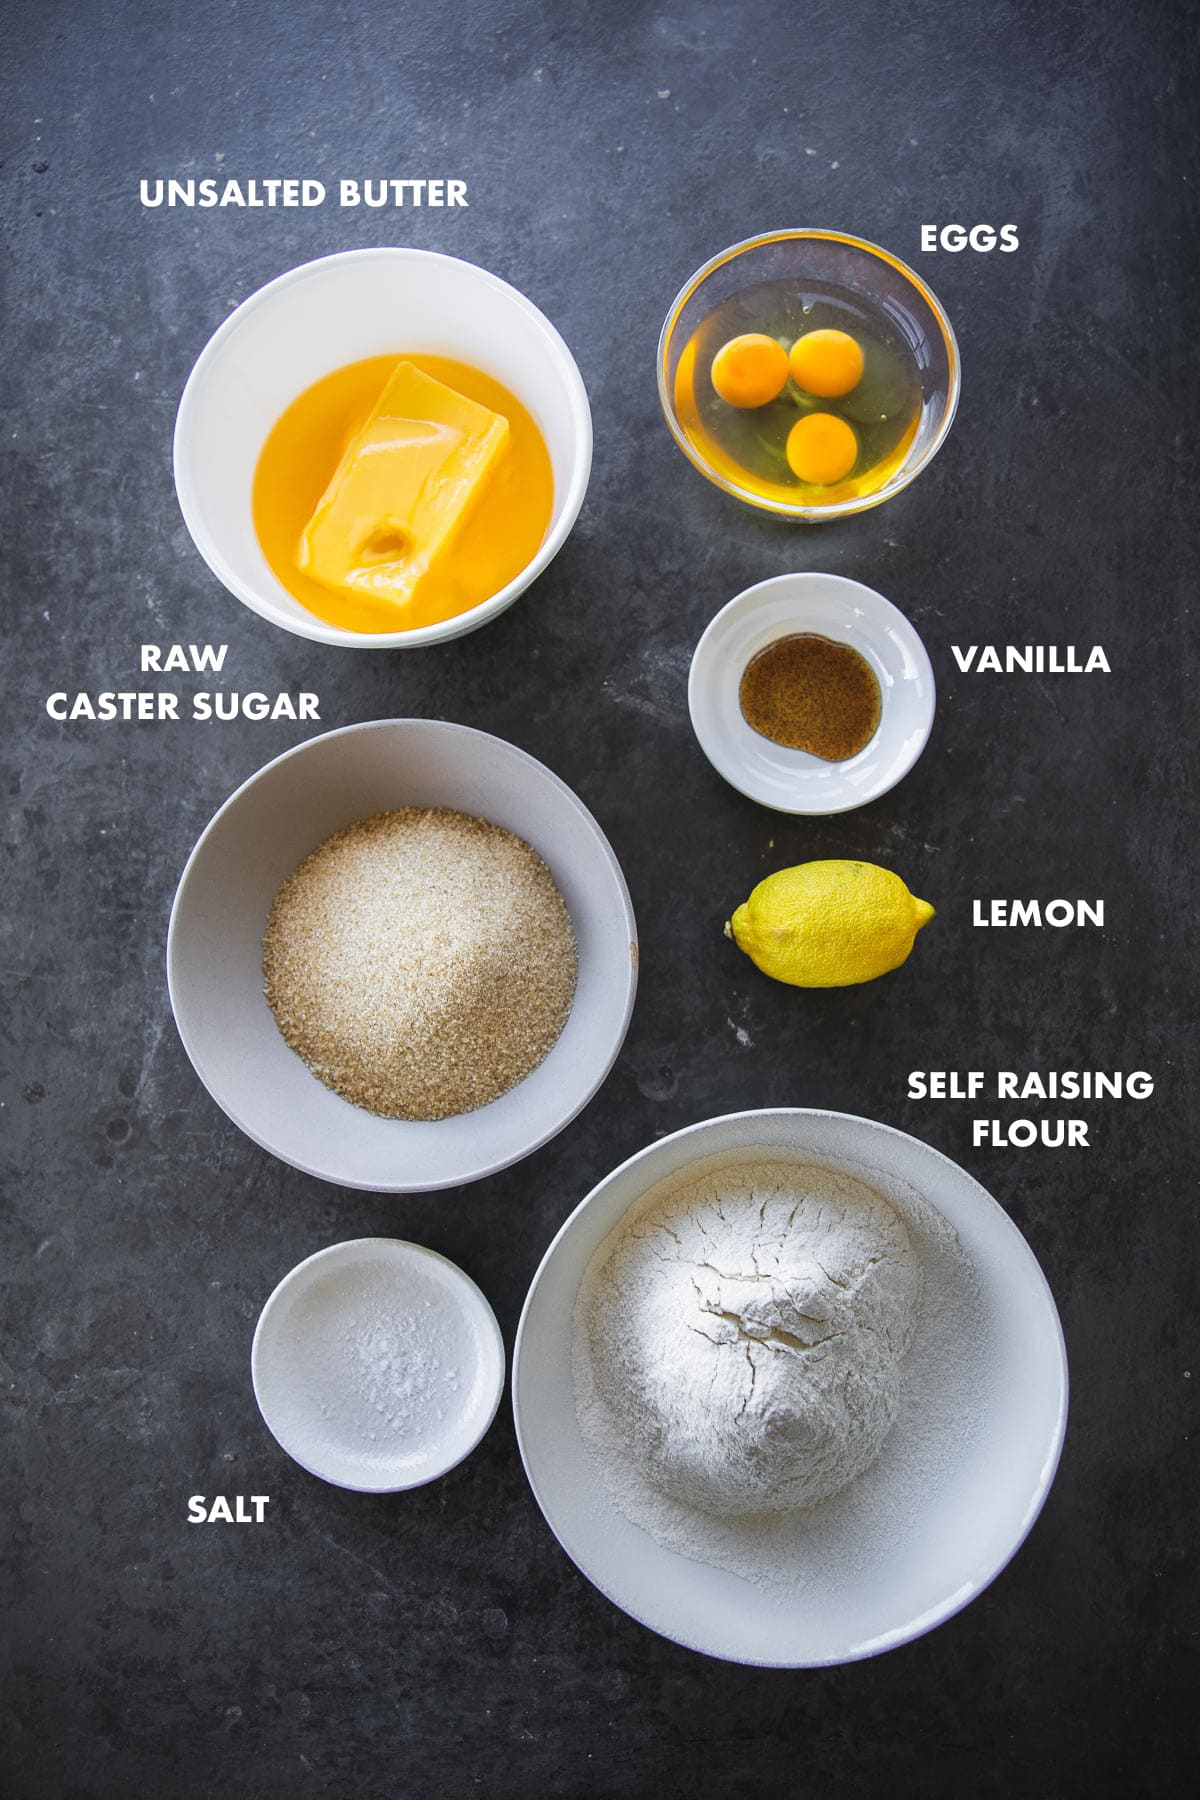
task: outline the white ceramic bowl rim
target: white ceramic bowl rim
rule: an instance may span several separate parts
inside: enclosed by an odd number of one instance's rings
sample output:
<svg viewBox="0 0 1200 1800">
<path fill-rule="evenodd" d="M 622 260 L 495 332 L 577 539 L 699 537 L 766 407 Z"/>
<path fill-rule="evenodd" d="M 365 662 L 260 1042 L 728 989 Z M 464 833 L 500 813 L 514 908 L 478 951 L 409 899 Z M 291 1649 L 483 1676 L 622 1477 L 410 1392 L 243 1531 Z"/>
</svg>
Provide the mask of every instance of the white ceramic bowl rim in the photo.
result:
<svg viewBox="0 0 1200 1800">
<path fill-rule="evenodd" d="M 809 1118 L 870 1128 L 884 1136 L 910 1144 L 976 1188 L 980 1204 L 994 1210 L 1020 1244 L 1047 1306 L 1055 1337 L 1060 1398 L 1053 1436 L 1019 1528 L 985 1578 L 965 1592 L 957 1591 L 907 1625 L 855 1650 L 853 1654 L 816 1658 L 802 1662 L 727 1656 L 679 1637 L 612 1594 L 587 1570 L 580 1571 L 609 1601 L 645 1627 L 701 1654 L 747 1666 L 791 1668 L 833 1666 L 864 1660 L 919 1639 L 963 1610 L 1005 1570 L 1026 1540 L 1039 1517 L 1058 1470 L 1066 1431 L 1069 1396 L 1069 1377 L 1065 1338 L 1054 1297 L 1039 1262 L 1011 1217 L 986 1189 L 954 1160 L 919 1138 L 879 1121 L 826 1108 L 776 1107 L 744 1110 L 699 1121 L 648 1143 L 601 1178 L 568 1216 L 548 1246 L 531 1281 L 517 1329 L 511 1363 L 510 1382 L 515 1430 L 526 1475 L 545 1520 L 566 1554 L 576 1560 L 564 1544 L 547 1510 L 527 1454 L 518 1383 L 527 1324 L 538 1288 L 559 1247 L 587 1208 L 631 1169 L 670 1146 L 717 1128 L 742 1122 L 788 1118 Z"/>
<path fill-rule="evenodd" d="M 722 490 L 760 510 L 806 522 L 823 522 L 869 510 L 903 490 L 936 456 L 953 424 L 961 389 L 961 358 L 955 333 L 943 306 L 924 279 L 908 264 L 884 247 L 853 235 L 816 227 L 796 227 L 757 234 L 717 252 L 689 277 L 670 304 L 660 335 L 657 354 L 657 381 L 661 410 L 676 443 L 697 470 Z M 935 435 L 917 460 L 903 464 L 885 486 L 868 496 L 859 495 L 833 505 L 815 506 L 769 501 L 731 481 L 709 465 L 679 426 L 666 377 L 667 344 L 683 306 L 710 273 L 744 253 L 765 245 L 798 240 L 833 241 L 884 260 L 906 278 L 930 308 L 944 337 L 950 367 L 946 406 Z"/>
<path fill-rule="evenodd" d="M 448 720 L 384 720 L 361 721 L 308 739 L 269 760 L 240 784 L 215 812 L 193 846 L 179 878 L 169 920 L 166 951 L 168 992 L 177 1031 L 192 1067 L 210 1096 L 240 1131 L 269 1154 L 316 1178 L 365 1191 L 385 1193 L 429 1192 L 468 1185 L 525 1159 L 561 1132 L 594 1097 L 611 1072 L 624 1041 L 635 1004 L 638 980 L 637 929 L 628 887 L 612 846 L 593 814 L 569 785 L 530 753 L 494 734 Z M 620 1019 L 607 1056 L 594 1070 L 586 1086 L 574 1094 L 569 1110 L 513 1153 L 485 1160 L 439 1180 L 426 1180 L 416 1184 L 374 1183 L 345 1180 L 283 1151 L 259 1133 L 247 1119 L 239 1101 L 215 1089 L 206 1070 L 205 1061 L 188 1028 L 176 977 L 177 929 L 182 899 L 192 871 L 224 818 L 253 787 L 281 765 L 312 750 L 318 744 L 402 723 L 432 726 L 498 746 L 525 764 L 567 801 L 583 822 L 609 871 L 620 905 L 632 955 L 623 964 L 625 987 Z"/>
<path fill-rule="evenodd" d="M 569 346 L 545 314 L 519 290 L 481 266 L 443 253 L 415 247 L 377 246 L 338 252 L 288 269 L 249 295 L 212 333 L 193 366 L 181 395 L 173 438 L 173 469 L 178 502 L 188 533 L 213 574 L 239 600 L 270 623 L 307 639 L 359 650 L 426 646 L 460 635 L 502 612 L 553 560 L 573 528 L 586 493 L 592 458 L 592 421 L 585 385 Z M 333 626 L 316 617 L 281 616 L 264 604 L 251 585 L 242 580 L 210 538 L 192 478 L 187 448 L 193 410 L 209 366 L 248 319 L 291 287 L 318 276 L 332 267 L 382 259 L 460 265 L 515 304 L 539 329 L 562 376 L 576 436 L 574 461 L 560 507 L 556 493 L 554 522 L 529 565 L 493 596 L 451 619 L 405 631 L 365 634 Z"/>
<path fill-rule="evenodd" d="M 315 1478 L 348 1491 L 377 1494 L 407 1492 L 441 1478 L 460 1465 L 479 1446 L 494 1421 L 505 1386 L 506 1358 L 503 1336 L 491 1304 L 477 1283 L 457 1264 L 436 1250 L 409 1240 L 387 1237 L 365 1237 L 339 1241 L 310 1254 L 289 1270 L 274 1287 L 264 1303 L 255 1328 L 251 1348 L 251 1383 L 260 1412 L 269 1432 L 290 1459 Z M 369 1486 L 341 1480 L 326 1469 L 320 1469 L 277 1436 L 261 1401 L 260 1382 L 265 1331 L 271 1312 L 315 1265 L 344 1258 L 347 1252 L 369 1248 L 378 1250 L 380 1256 L 393 1256 L 396 1249 L 442 1264 L 469 1303 L 498 1365 L 492 1398 L 472 1423 L 473 1434 L 455 1456 L 415 1482 Z"/>
</svg>

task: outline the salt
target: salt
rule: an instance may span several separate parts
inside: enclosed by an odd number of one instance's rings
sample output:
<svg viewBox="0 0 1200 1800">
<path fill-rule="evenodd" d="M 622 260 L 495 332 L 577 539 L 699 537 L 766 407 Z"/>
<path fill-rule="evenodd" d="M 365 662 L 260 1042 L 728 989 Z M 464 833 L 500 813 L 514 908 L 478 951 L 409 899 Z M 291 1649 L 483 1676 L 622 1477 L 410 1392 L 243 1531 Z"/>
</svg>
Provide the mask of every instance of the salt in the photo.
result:
<svg viewBox="0 0 1200 1800">
<path fill-rule="evenodd" d="M 377 1474 L 384 1464 L 401 1469 L 429 1458 L 478 1406 L 484 1360 L 477 1325 L 443 1275 L 440 1262 L 415 1255 L 411 1261 L 348 1267 L 310 1290 L 296 1305 L 304 1314 L 289 1321 L 297 1346 L 283 1428 L 290 1426 L 314 1446 L 314 1460 L 349 1460 Z"/>
</svg>

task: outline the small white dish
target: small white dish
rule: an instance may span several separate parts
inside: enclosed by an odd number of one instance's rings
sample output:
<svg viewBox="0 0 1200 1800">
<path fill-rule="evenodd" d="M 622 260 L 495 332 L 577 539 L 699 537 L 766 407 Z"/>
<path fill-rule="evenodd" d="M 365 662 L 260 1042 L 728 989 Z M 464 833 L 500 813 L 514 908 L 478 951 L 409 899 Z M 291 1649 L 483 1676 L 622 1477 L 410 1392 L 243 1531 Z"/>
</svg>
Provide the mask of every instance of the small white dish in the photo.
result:
<svg viewBox="0 0 1200 1800">
<path fill-rule="evenodd" d="M 565 341 L 538 308 L 512 286 L 473 264 L 435 252 L 412 248 L 382 247 L 343 252 L 289 270 L 249 297 L 220 325 L 196 361 L 181 398 L 174 436 L 174 475 L 179 504 L 190 536 L 214 575 L 245 605 L 278 626 L 314 641 L 359 649 L 414 647 L 464 636 L 506 609 L 553 559 L 575 523 L 586 491 L 592 454 L 591 416 L 582 377 Z M 266 438 L 286 408 L 315 381 L 341 367 L 372 356 L 406 352 L 449 357 L 473 364 L 508 387 L 531 413 L 545 440 L 553 468 L 554 498 L 548 533 L 530 564 L 499 592 L 462 614 L 429 626 L 380 634 L 361 634 L 326 623 L 289 594 L 267 563 L 254 527 L 250 502 L 256 466 Z"/>
<path fill-rule="evenodd" d="M 815 1667 L 859 1660 L 908 1642 L 959 1612 L 997 1576 L 1022 1544 L 1042 1508 L 1057 1469 L 1067 1417 L 1067 1356 L 1054 1300 L 1033 1252 L 1007 1214 L 969 1174 L 932 1148 L 892 1128 L 860 1117 L 809 1109 L 776 1109 L 715 1117 L 653 1143 L 604 1178 L 567 1219 L 543 1258 L 525 1302 L 513 1353 L 512 1394 L 519 1446 L 533 1492 L 556 1539 L 588 1579 L 624 1612 L 667 1638 L 714 1657 L 760 1666 Z M 971 1304 L 924 1317 L 912 1353 L 926 1371 L 873 1466 L 840 1495 L 801 1520 L 803 1575 L 763 1585 L 665 1546 L 621 1512 L 582 1434 L 573 1380 L 573 1308 L 593 1254 L 625 1215 L 654 1185 L 699 1166 L 753 1160 L 813 1162 L 872 1184 L 902 1212 L 912 1192 L 940 1214 L 957 1235 Z"/>
<path fill-rule="evenodd" d="M 226 801 L 198 840 L 181 877 L 171 915 L 167 951 L 168 989 L 179 1035 L 199 1078 L 227 1115 L 260 1146 L 305 1172 L 342 1186 L 385 1192 L 422 1191 L 463 1185 L 506 1167 L 545 1143 L 582 1109 L 608 1074 L 628 1030 L 637 984 L 636 929 L 629 894 L 616 857 L 595 819 L 564 782 L 523 750 L 484 732 L 440 720 L 375 721 L 323 734 L 267 763 Z M 578 946 L 578 976 L 572 1008 L 563 1031 L 542 1063 L 516 1086 L 484 1107 L 436 1121 L 408 1121 L 377 1116 L 348 1102 L 319 1081 L 283 1039 L 263 993 L 262 940 L 277 889 L 303 858 L 333 833 L 377 812 L 407 806 L 446 807 L 481 817 L 520 836 L 541 855 L 566 903 Z"/>
<path fill-rule="evenodd" d="M 474 1450 L 492 1423 L 504 1385 L 505 1353 L 498 1322 L 481 1289 L 456 1265 L 431 1249 L 401 1240 L 366 1237 L 336 1244 L 305 1259 L 285 1276 L 265 1303 L 252 1342 L 251 1365 L 254 1394 L 267 1427 L 288 1456 L 321 1480 L 358 1492 L 393 1492 L 417 1487 L 446 1474 Z"/>
<path fill-rule="evenodd" d="M 883 596 L 855 580 L 832 574 L 798 571 L 767 579 L 740 593 L 715 616 L 700 639 L 691 663 L 688 694 L 692 727 L 705 754 L 716 770 L 745 796 L 783 813 L 827 816 L 859 808 L 891 790 L 916 763 L 929 737 L 935 710 L 935 677 L 922 641 L 905 616 Z M 880 686 L 882 708 L 879 726 L 864 750 L 842 763 L 829 763 L 810 753 L 778 745 L 754 730 L 742 715 L 738 695 L 742 675 L 751 658 L 774 641 L 795 633 L 814 633 L 854 648 L 870 665 Z"/>
</svg>

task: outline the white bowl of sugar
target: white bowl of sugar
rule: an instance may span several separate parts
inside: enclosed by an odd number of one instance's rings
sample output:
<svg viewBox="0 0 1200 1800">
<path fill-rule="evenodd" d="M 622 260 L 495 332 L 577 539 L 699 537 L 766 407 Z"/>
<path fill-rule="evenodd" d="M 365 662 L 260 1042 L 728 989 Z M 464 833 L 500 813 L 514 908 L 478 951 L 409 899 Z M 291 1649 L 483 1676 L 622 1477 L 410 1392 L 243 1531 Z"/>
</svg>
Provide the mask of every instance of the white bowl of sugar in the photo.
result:
<svg viewBox="0 0 1200 1800">
<path fill-rule="evenodd" d="M 382 1192 L 411 1192 L 459 1186 L 496 1172 L 526 1156 L 562 1129 L 594 1095 L 617 1057 L 631 1016 L 637 981 L 636 927 L 621 867 L 595 819 L 560 778 L 522 750 L 482 731 L 441 721 L 411 719 L 354 725 L 310 740 L 266 765 L 222 806 L 194 848 L 179 883 L 168 934 L 168 985 L 177 1028 L 195 1070 L 217 1104 L 254 1142 L 305 1172 L 342 1186 Z M 575 941 L 574 988 L 561 1030 L 539 1063 L 495 1098 L 445 1116 L 386 1116 L 328 1086 L 284 1036 L 264 989 L 264 939 L 279 890 L 315 850 L 365 821 L 406 809 L 445 809 L 513 835 L 537 855 L 561 897 Z M 399 1012 L 394 1039 L 407 1043 Z"/>
<path fill-rule="evenodd" d="M 411 648 L 468 634 L 509 607 L 559 552 L 575 523 L 587 489 L 592 453 L 591 414 L 581 374 L 563 338 L 532 301 L 495 275 L 461 259 L 413 247 L 376 247 L 343 252 L 289 270 L 250 296 L 217 328 L 192 369 L 181 400 L 174 437 L 174 474 L 179 505 L 189 534 L 210 570 L 240 602 L 273 624 L 310 640 L 358 649 Z M 344 629 L 312 613 L 285 588 L 265 556 L 252 515 L 252 493 L 260 452 L 277 419 L 302 391 L 341 366 L 389 353 L 445 357 L 472 364 L 514 393 L 536 423 L 552 464 L 554 500 L 545 536 L 529 563 L 502 587 L 467 611 L 419 628 L 370 633 Z"/>
<path fill-rule="evenodd" d="M 264 1307 L 253 1340 L 251 1363 L 255 1396 L 270 1432 L 290 1457 L 319 1479 L 359 1492 L 395 1492 L 420 1486 L 449 1472 L 477 1446 L 493 1420 L 504 1385 L 504 1343 L 493 1311 L 479 1288 L 458 1266 L 428 1248 L 401 1240 L 370 1237 L 336 1244 L 300 1262 L 276 1287 Z"/>
</svg>

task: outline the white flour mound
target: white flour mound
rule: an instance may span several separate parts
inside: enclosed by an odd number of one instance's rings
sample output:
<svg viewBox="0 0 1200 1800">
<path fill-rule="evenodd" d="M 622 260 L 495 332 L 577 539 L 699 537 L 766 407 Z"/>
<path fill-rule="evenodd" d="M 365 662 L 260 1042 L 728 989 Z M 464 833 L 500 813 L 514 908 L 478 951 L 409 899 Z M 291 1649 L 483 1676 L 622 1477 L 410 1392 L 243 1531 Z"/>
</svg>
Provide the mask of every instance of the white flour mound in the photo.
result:
<svg viewBox="0 0 1200 1800">
<path fill-rule="evenodd" d="M 574 1315 L 573 1376 L 580 1433 L 619 1512 L 667 1549 L 793 1596 L 808 1590 L 815 1603 L 844 1580 L 873 1582 L 886 1574 L 888 1545 L 921 1530 L 932 1497 L 975 1432 L 983 1364 L 971 1348 L 982 1337 L 982 1312 L 975 1273 L 947 1220 L 905 1182 L 864 1167 L 854 1174 L 796 1160 L 768 1159 L 718 1160 L 659 1184 L 634 1205 L 593 1256 L 579 1290 Z"/>
<path fill-rule="evenodd" d="M 809 1507 L 840 1491 L 874 1460 L 898 1412 L 899 1365 L 911 1342 L 921 1298 L 922 1272 L 903 1223 L 880 1195 L 853 1177 L 811 1168 L 798 1171 L 767 1163 L 746 1165 L 691 1181 L 657 1208 L 619 1231 L 596 1281 L 588 1328 L 597 1388 L 636 1459 L 663 1494 L 724 1517 Z"/>
</svg>

